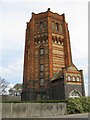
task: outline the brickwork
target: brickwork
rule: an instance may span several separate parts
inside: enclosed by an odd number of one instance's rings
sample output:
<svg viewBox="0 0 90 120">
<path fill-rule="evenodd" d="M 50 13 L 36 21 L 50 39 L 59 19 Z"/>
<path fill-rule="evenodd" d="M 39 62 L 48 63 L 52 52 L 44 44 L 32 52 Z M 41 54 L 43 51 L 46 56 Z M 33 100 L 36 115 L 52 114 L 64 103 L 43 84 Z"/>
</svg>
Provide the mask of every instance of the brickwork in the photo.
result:
<svg viewBox="0 0 90 120">
<path fill-rule="evenodd" d="M 75 66 L 72 61 L 71 49 L 70 44 L 70 39 L 69 34 L 68 25 L 65 20 L 65 16 L 64 14 L 60 15 L 56 13 L 51 12 L 49 8 L 46 12 L 38 13 L 39 14 L 32 13 L 32 17 L 28 23 L 27 24 L 26 34 L 25 47 L 24 64 L 23 83 L 24 85 L 22 94 L 22 98 L 23 98 L 23 94 L 29 99 L 37 99 L 37 96 L 39 96 L 44 93 L 44 97 L 47 98 L 49 97 L 51 99 L 64 99 L 68 97 L 65 97 L 70 95 L 68 94 L 73 90 L 71 86 L 75 85 L 77 90 L 77 86 L 80 86 L 78 90 L 79 90 L 82 95 L 85 95 L 84 90 L 84 86 L 83 75 L 82 71 L 79 71 Z M 69 93 L 67 93 L 66 88 L 69 89 L 70 86 L 70 88 Z M 62 91 L 62 94 L 59 94 L 59 91 Z M 53 92 L 54 90 L 54 94 Z"/>
</svg>

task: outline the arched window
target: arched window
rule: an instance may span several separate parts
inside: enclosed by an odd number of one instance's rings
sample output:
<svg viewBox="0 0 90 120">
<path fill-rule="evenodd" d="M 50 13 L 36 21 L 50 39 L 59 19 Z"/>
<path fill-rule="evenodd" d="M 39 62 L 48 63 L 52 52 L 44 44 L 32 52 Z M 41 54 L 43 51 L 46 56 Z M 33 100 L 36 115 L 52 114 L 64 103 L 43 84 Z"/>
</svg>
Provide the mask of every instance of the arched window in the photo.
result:
<svg viewBox="0 0 90 120">
<path fill-rule="evenodd" d="M 52 29 L 53 33 L 55 28 L 54 27 L 54 22 L 52 22 Z"/>
<path fill-rule="evenodd" d="M 64 33 L 63 32 L 63 27 L 61 23 L 60 25 L 60 34 Z"/>
<path fill-rule="evenodd" d="M 76 90 L 74 90 L 70 92 L 69 97 L 81 97 L 82 96 L 80 92 Z"/>
<path fill-rule="evenodd" d="M 60 31 L 59 30 L 59 25 L 60 24 L 56 23 L 56 32 Z"/>
<path fill-rule="evenodd" d="M 80 81 L 80 77 L 78 77 L 76 79 L 78 83 Z"/>
<path fill-rule="evenodd" d="M 71 77 L 69 75 L 67 78 L 68 81 L 71 81 Z"/>
<path fill-rule="evenodd" d="M 72 81 L 76 81 L 76 79 L 74 75 L 72 79 L 74 80 Z"/>
</svg>

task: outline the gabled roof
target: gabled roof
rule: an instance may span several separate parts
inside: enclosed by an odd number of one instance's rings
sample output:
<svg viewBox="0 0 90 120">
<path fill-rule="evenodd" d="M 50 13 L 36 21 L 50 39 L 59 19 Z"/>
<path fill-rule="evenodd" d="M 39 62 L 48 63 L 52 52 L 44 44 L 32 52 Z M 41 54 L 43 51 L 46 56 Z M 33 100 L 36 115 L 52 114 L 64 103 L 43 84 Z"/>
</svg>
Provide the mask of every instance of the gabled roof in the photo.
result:
<svg viewBox="0 0 90 120">
<path fill-rule="evenodd" d="M 66 70 L 77 71 L 78 71 L 77 67 L 72 63 L 70 66 L 66 67 Z"/>
<path fill-rule="evenodd" d="M 56 72 L 55 74 L 51 80 L 52 81 L 58 79 L 63 78 L 63 68 L 62 70 L 58 70 L 57 74 Z"/>
<path fill-rule="evenodd" d="M 51 81 L 63 78 L 64 74 L 64 69 L 66 72 L 71 71 L 79 71 L 76 66 L 72 63 L 70 66 L 63 68 L 61 69 L 63 70 L 58 70 L 55 74 L 54 76 L 53 74 L 53 79 L 52 77 Z"/>
</svg>

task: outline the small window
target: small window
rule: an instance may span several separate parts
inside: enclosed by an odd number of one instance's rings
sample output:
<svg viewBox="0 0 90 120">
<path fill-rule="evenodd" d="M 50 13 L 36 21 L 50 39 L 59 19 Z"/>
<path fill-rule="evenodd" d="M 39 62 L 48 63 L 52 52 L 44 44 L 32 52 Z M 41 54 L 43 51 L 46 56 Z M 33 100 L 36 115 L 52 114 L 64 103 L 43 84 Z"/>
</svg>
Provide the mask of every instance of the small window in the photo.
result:
<svg viewBox="0 0 90 120">
<path fill-rule="evenodd" d="M 80 92 L 76 90 L 74 90 L 70 92 L 69 97 L 81 97 L 82 96 Z"/>
<path fill-rule="evenodd" d="M 40 48 L 40 55 L 43 55 L 44 53 L 44 49 L 42 48 Z"/>
<path fill-rule="evenodd" d="M 81 81 L 80 80 L 80 77 L 77 77 L 77 82 Z"/>
<path fill-rule="evenodd" d="M 61 23 L 60 25 L 60 34 L 64 33 L 63 32 L 63 27 Z"/>
<path fill-rule="evenodd" d="M 69 82 L 71 79 L 71 77 L 69 76 L 67 78 Z"/>
<path fill-rule="evenodd" d="M 42 63 L 40 66 L 40 71 L 44 71 L 44 65 Z"/>
<path fill-rule="evenodd" d="M 44 86 L 44 79 L 40 79 L 40 86 Z"/>
<path fill-rule="evenodd" d="M 75 76 L 73 76 L 73 81 L 76 81 Z"/>
<path fill-rule="evenodd" d="M 52 30 L 54 33 L 54 22 L 52 22 Z"/>
<path fill-rule="evenodd" d="M 59 25 L 60 24 L 56 23 L 56 32 L 60 31 L 59 30 Z"/>
<path fill-rule="evenodd" d="M 79 97 L 80 96 L 78 92 L 74 92 L 73 91 L 72 96 L 76 96 Z"/>
<path fill-rule="evenodd" d="M 43 78 L 44 76 L 44 72 L 40 72 L 40 78 Z"/>
</svg>

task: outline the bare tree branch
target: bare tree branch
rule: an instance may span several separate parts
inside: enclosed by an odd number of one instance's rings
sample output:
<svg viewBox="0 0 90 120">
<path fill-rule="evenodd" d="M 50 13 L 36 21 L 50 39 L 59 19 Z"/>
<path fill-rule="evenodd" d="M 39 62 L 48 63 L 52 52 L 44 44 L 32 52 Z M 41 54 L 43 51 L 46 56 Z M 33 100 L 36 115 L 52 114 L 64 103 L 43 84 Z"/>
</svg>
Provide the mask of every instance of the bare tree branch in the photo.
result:
<svg viewBox="0 0 90 120">
<path fill-rule="evenodd" d="M 8 88 L 9 83 L 4 79 L 0 77 L 0 94 L 4 94 L 6 91 L 7 86 Z"/>
</svg>

